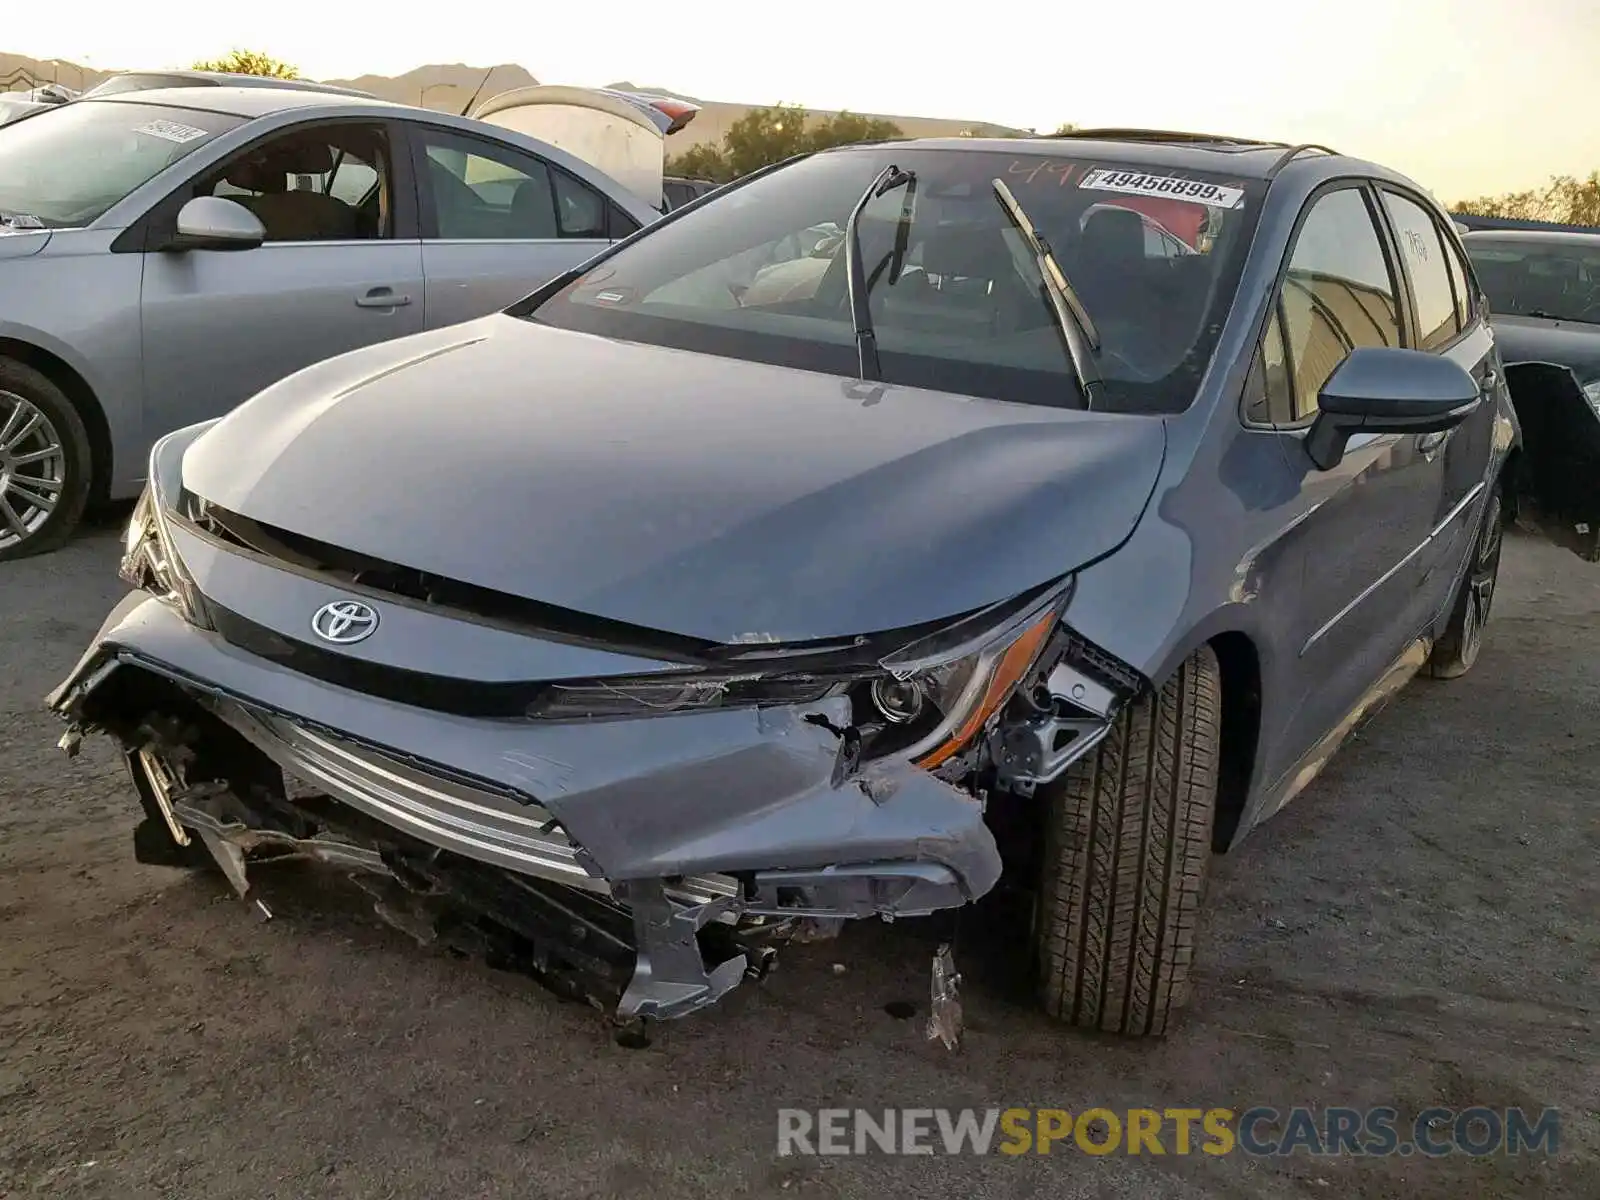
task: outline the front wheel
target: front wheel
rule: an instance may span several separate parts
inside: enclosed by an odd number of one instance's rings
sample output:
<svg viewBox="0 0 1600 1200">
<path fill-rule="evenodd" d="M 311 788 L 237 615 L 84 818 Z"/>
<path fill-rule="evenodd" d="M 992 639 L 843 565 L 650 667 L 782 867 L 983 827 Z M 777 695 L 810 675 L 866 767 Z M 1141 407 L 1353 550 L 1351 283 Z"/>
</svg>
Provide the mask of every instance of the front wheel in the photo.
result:
<svg viewBox="0 0 1600 1200">
<path fill-rule="evenodd" d="M 59 546 L 79 523 L 88 499 L 92 472 L 88 438 L 81 417 L 69 399 L 47 377 L 23 363 L 0 358 L 0 561 L 36 554 Z"/>
<path fill-rule="evenodd" d="M 1059 781 L 1035 793 L 1046 814 L 1045 854 L 1036 926 L 1040 997 L 1049 1014 L 1072 1024 L 1133 1036 L 1163 1035 L 1172 1014 L 1186 1001 L 1201 893 L 1210 855 L 1216 801 L 1220 731 L 1221 679 L 1215 652 L 1205 646 L 1189 658 L 1163 687 L 1125 710 L 1095 752 L 1074 765 Z"/>
<path fill-rule="evenodd" d="M 1479 655 L 1497 584 L 1504 530 L 1502 489 L 1496 482 L 1486 501 L 1480 527 L 1473 544 L 1471 558 L 1459 588 L 1444 630 L 1436 642 L 1428 662 L 1428 672 L 1433 678 L 1452 679 L 1465 674 L 1473 665 Z"/>
</svg>

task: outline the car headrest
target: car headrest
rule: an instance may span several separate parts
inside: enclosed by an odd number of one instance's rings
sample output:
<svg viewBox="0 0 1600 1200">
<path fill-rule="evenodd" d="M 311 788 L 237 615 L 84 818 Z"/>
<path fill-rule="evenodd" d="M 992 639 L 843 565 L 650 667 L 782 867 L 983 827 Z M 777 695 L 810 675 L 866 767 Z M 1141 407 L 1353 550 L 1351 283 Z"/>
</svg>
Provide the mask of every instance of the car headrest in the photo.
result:
<svg viewBox="0 0 1600 1200">
<path fill-rule="evenodd" d="M 1001 230 L 996 226 L 960 225 L 934 229 L 922 244 L 921 260 L 924 270 L 935 275 L 993 279 L 1001 276 L 1009 269 L 1011 260 Z"/>
<path fill-rule="evenodd" d="M 334 163 L 333 153 L 325 142 L 317 141 L 271 143 L 251 152 L 229 167 L 224 179 L 234 186 L 258 193 L 274 193 L 286 191 L 287 176 L 299 174 L 316 175 L 332 171 Z"/>
<path fill-rule="evenodd" d="M 515 236 L 537 239 L 558 237 L 551 188 L 546 180 L 530 178 L 518 184 L 512 196 L 510 213 L 516 232 Z"/>
<path fill-rule="evenodd" d="M 1091 213 L 1082 226 L 1081 258 L 1087 262 L 1120 265 L 1141 261 L 1144 257 L 1144 218 L 1137 211 L 1115 207 L 1107 207 Z"/>
</svg>

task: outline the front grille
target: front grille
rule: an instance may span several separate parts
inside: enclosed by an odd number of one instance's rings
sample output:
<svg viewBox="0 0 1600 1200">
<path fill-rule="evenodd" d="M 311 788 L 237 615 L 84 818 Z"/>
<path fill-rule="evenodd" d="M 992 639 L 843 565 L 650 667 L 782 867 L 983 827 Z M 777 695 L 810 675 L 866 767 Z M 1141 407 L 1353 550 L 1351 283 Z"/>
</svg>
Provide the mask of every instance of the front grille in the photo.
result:
<svg viewBox="0 0 1600 1200">
<path fill-rule="evenodd" d="M 520 719 L 550 691 L 548 683 L 520 681 L 481 681 L 440 676 L 364 660 L 286 636 L 210 601 L 206 609 L 215 630 L 224 640 L 252 654 L 318 680 L 383 699 L 457 715 L 489 719 Z"/>
<path fill-rule="evenodd" d="M 332 798 L 423 842 L 484 863 L 602 895 L 610 895 L 610 884 L 580 863 L 578 850 L 552 814 L 544 806 L 482 787 L 328 733 L 314 731 L 290 720 L 223 700 L 213 700 L 214 711 L 293 776 L 326 791 Z M 674 880 L 668 892 L 691 904 L 737 895 L 738 883 L 728 876 L 710 875 Z"/>
</svg>

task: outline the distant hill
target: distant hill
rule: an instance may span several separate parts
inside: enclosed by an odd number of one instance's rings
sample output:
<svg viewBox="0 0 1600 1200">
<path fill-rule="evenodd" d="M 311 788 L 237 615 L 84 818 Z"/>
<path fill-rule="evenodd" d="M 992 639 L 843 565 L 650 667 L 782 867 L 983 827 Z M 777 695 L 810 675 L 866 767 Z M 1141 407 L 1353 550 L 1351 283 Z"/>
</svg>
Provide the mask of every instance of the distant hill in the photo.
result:
<svg viewBox="0 0 1600 1200">
<path fill-rule="evenodd" d="M 473 108 L 499 93 L 540 83 L 530 72 L 517 64 L 501 64 L 486 68 L 456 63 L 424 65 L 394 77 L 371 74 L 325 82 L 356 88 L 390 101 L 456 113 Z M 75 89 L 87 89 L 118 70 L 99 70 L 60 60 L 37 60 L 18 55 L 0 54 L 0 90 L 20 91 L 44 83 L 59 82 Z M 708 101 L 663 87 L 638 85 L 623 81 L 606 85 L 614 89 L 646 92 L 677 98 L 702 106 L 702 111 L 692 124 L 672 139 L 671 151 L 678 154 L 696 144 L 718 142 L 730 126 L 755 106 Z M 886 115 L 909 136 L 952 136 L 960 134 L 1015 134 L 1021 131 L 982 122 Z"/>
<path fill-rule="evenodd" d="M 0 91 L 24 91 L 32 87 L 56 82 L 77 90 L 83 90 L 94 86 L 112 72 L 98 70 L 62 60 L 39 60 L 19 55 L 0 53 Z"/>
<path fill-rule="evenodd" d="M 502 64 L 487 68 L 457 64 L 427 64 L 395 77 L 368 74 L 348 79 L 331 79 L 324 82 L 360 89 L 390 101 L 459 113 L 472 101 L 473 107 L 496 94 L 517 88 L 536 85 L 539 81 L 524 68 L 514 64 Z"/>
</svg>

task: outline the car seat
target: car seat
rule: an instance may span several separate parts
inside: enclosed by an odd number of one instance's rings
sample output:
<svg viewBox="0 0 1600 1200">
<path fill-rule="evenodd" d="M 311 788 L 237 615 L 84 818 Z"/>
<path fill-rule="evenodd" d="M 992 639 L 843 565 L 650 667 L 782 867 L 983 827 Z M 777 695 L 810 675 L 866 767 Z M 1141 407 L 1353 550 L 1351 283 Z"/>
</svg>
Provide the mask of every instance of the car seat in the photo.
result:
<svg viewBox="0 0 1600 1200">
<path fill-rule="evenodd" d="M 509 215 L 510 224 L 509 237 L 529 239 L 553 239 L 559 236 L 552 193 L 547 179 L 529 178 L 518 184 L 511 200 Z"/>
<path fill-rule="evenodd" d="M 268 242 L 291 242 L 350 239 L 356 235 L 357 211 L 338 199 L 313 191 L 288 189 L 288 175 L 325 175 L 334 168 L 333 152 L 323 143 L 275 143 L 263 147 L 228 167 L 225 178 L 229 184 L 256 195 L 231 197 L 252 211 L 262 221 Z"/>
</svg>

